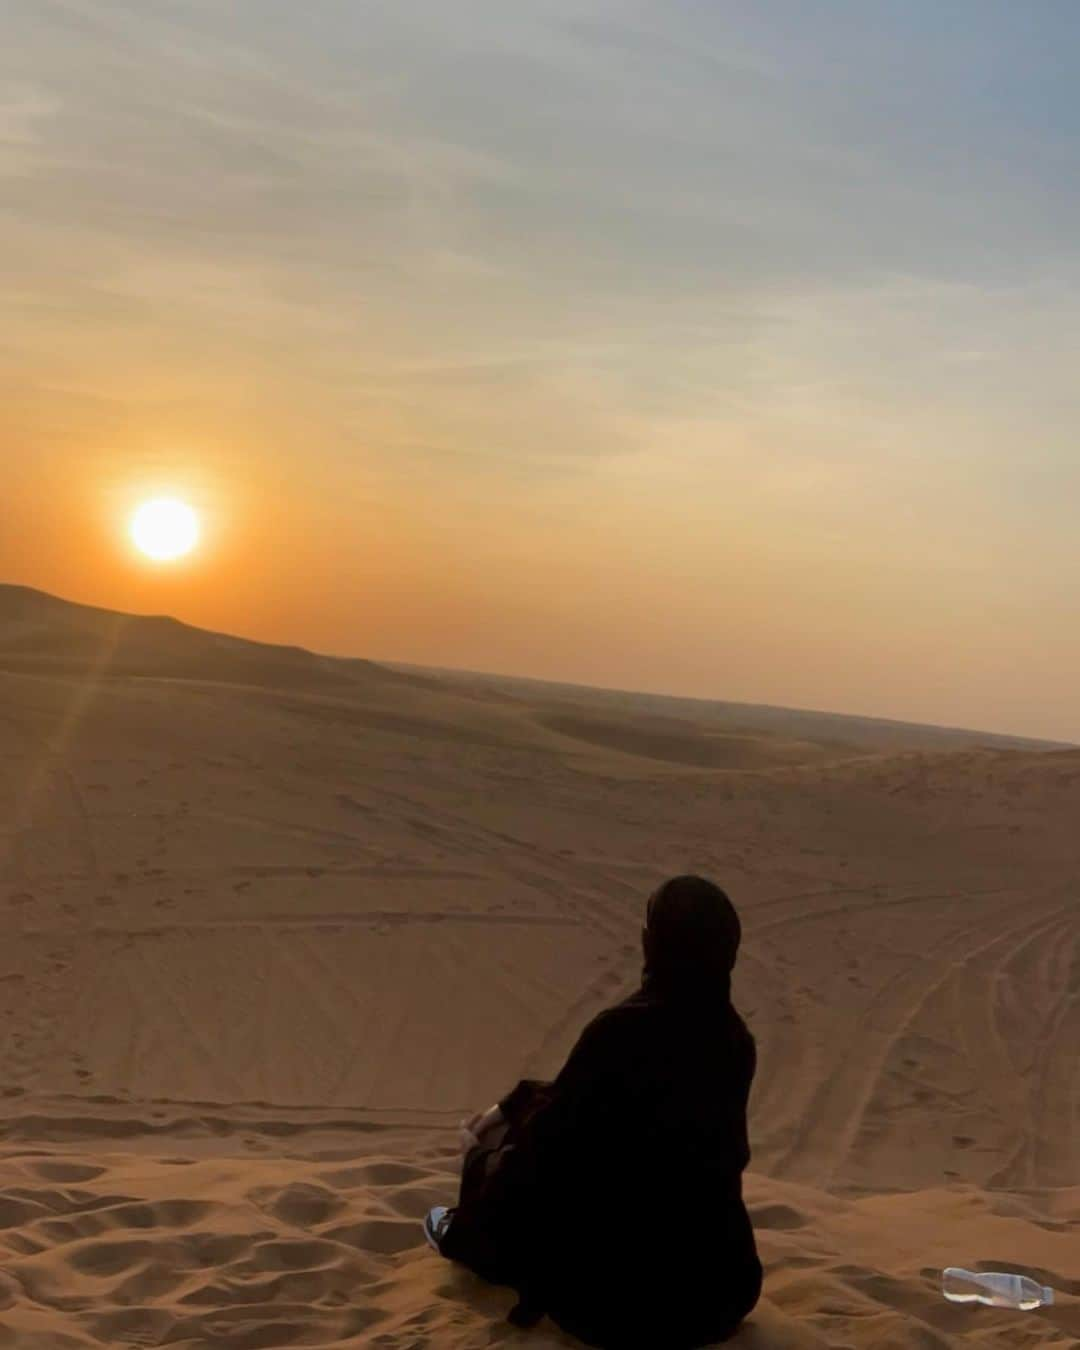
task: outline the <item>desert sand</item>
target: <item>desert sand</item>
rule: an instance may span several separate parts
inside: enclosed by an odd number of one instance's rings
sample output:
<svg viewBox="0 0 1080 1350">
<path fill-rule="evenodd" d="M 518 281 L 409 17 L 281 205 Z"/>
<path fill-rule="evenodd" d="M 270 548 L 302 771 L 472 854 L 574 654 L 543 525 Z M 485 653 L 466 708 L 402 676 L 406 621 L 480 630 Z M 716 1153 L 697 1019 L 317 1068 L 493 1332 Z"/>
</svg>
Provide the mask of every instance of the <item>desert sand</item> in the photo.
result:
<svg viewBox="0 0 1080 1350">
<path fill-rule="evenodd" d="M 419 1217 L 455 1196 L 457 1121 L 523 1075 L 553 1073 L 588 1018 L 636 986 L 641 913 L 648 890 L 669 874 L 697 870 L 728 888 L 745 921 L 734 995 L 759 1043 L 746 1191 L 766 1268 L 765 1295 L 737 1348 L 1080 1346 L 1080 751 L 967 732 L 624 694 L 322 657 L 205 634 L 164 619 L 131 620 L 0 586 L 0 1346 L 391 1347 L 571 1346 L 548 1322 L 525 1334 L 503 1322 L 513 1299 L 439 1260 L 422 1242 Z M 946 1304 L 937 1277 L 946 1264 L 1025 1270 L 1059 1292 L 1053 1308 L 1026 1313 Z"/>
</svg>

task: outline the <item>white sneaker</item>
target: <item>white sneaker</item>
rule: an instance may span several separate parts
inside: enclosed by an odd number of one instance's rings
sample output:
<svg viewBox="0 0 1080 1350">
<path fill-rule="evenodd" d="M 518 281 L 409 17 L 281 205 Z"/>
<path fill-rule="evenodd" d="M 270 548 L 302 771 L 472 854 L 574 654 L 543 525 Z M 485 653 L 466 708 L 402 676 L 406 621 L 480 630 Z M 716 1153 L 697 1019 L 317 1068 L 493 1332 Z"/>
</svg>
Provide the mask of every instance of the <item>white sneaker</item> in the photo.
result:
<svg viewBox="0 0 1080 1350">
<path fill-rule="evenodd" d="M 434 1206 L 427 1214 L 423 1222 L 423 1229 L 425 1238 L 434 1251 L 439 1252 L 441 1240 L 445 1235 L 453 1216 L 451 1208 L 444 1206 Z"/>
</svg>

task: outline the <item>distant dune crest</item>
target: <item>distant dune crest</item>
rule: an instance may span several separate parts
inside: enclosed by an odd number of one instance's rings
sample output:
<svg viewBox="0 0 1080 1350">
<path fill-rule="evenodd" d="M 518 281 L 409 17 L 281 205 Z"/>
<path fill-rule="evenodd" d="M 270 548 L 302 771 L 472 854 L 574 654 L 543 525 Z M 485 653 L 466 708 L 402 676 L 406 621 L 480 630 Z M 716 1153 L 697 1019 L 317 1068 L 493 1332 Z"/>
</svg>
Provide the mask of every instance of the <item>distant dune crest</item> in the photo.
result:
<svg viewBox="0 0 1080 1350">
<path fill-rule="evenodd" d="M 586 755 L 596 752 L 703 770 L 749 770 L 818 763 L 872 751 L 945 750 L 977 747 L 1036 750 L 1055 748 L 1059 744 L 1003 735 L 801 710 L 601 689 L 520 678 L 321 655 L 296 646 L 268 644 L 198 629 L 170 617 L 130 615 L 73 603 L 27 587 L 0 584 L 0 669 L 16 673 L 197 680 L 318 694 L 352 701 L 359 695 L 375 697 L 384 719 L 403 718 L 402 727 L 449 739 L 498 744 L 523 741 L 551 751 Z M 395 710 L 377 696 L 407 689 L 416 695 Z"/>
<path fill-rule="evenodd" d="M 96 673 L 104 675 L 144 675 L 255 684 L 345 686 L 367 679 L 395 678 L 370 662 L 322 657 L 299 647 L 266 644 L 198 629 L 166 616 L 131 615 L 72 603 L 29 588 L 0 585 L 0 667 L 36 673 Z"/>
</svg>

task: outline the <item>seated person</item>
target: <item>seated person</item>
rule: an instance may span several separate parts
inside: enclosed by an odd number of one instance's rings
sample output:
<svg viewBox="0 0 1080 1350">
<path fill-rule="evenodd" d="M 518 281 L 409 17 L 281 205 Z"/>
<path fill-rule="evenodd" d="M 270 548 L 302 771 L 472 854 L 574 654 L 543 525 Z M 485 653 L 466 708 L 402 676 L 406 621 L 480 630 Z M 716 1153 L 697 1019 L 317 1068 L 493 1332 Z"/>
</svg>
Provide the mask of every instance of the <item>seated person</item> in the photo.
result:
<svg viewBox="0 0 1080 1350">
<path fill-rule="evenodd" d="M 547 1314 L 564 1330 L 603 1350 L 692 1350 L 730 1338 L 759 1299 L 763 1273 L 742 1194 L 742 1173 L 750 1158 L 745 1114 L 757 1057 L 753 1038 L 731 1001 L 730 980 L 742 929 L 726 893 L 700 876 L 678 876 L 661 885 L 649 899 L 643 936 L 644 968 L 641 989 L 588 1024 L 554 1083 L 523 1081 L 494 1107 L 467 1123 L 473 1143 L 465 1157 L 458 1206 L 435 1208 L 424 1222 L 429 1242 L 443 1255 L 520 1294 L 510 1321 L 528 1326 Z"/>
</svg>

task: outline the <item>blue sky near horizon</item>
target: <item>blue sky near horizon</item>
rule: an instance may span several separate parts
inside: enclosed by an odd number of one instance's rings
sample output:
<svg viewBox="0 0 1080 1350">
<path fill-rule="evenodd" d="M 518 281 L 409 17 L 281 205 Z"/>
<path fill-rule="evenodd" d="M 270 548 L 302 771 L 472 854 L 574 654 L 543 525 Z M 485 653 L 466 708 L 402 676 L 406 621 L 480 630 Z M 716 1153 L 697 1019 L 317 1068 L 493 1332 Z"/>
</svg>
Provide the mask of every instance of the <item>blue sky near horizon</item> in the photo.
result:
<svg viewBox="0 0 1080 1350">
<path fill-rule="evenodd" d="M 0 350 L 0 441 L 10 489 L 0 510 L 0 574 L 96 603 L 153 609 L 249 635 L 376 657 L 1080 739 L 1078 600 L 1080 173 L 1080 9 L 1066 0 L 698 3 L 412 3 L 9 0 L 0 75 L 5 331 Z M 121 545 L 123 513 L 158 486 L 189 496 L 205 515 L 208 545 L 196 561 L 166 573 L 136 564 Z"/>
</svg>

